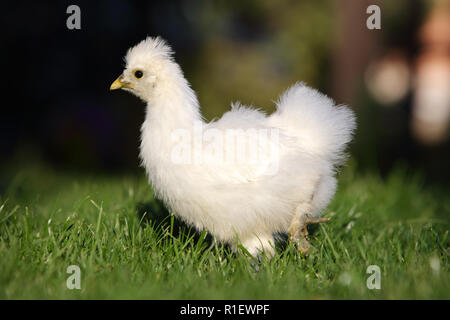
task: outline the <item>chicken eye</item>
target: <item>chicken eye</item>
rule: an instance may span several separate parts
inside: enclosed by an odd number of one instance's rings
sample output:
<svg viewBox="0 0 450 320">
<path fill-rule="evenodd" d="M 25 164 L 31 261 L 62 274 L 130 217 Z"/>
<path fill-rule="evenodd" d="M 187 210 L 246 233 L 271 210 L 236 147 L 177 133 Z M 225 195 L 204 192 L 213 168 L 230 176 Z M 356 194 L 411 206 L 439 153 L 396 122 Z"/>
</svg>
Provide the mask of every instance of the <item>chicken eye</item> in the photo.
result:
<svg viewBox="0 0 450 320">
<path fill-rule="evenodd" d="M 138 79 L 142 78 L 143 76 L 143 72 L 141 70 L 137 70 L 134 72 L 134 76 Z"/>
</svg>

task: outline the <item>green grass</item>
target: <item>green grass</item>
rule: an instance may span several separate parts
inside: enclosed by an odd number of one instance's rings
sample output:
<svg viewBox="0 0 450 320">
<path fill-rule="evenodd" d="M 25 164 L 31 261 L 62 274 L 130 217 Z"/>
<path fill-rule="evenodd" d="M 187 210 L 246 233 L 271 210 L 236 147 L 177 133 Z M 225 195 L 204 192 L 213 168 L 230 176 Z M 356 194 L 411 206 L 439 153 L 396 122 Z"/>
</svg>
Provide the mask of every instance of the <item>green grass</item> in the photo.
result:
<svg viewBox="0 0 450 320">
<path fill-rule="evenodd" d="M 357 172 L 349 167 L 339 176 L 339 191 L 324 215 L 332 217 L 331 222 L 313 229 L 311 242 L 316 248 L 307 258 L 297 253 L 292 246 L 280 247 L 272 260 L 263 260 L 258 270 L 246 254 L 234 254 L 224 247 L 210 248 L 206 234 L 194 234 L 178 224 L 170 217 L 161 222 L 164 210 L 154 198 L 144 176 L 105 176 L 58 172 L 42 166 L 22 168 L 11 174 L 0 196 L 0 298 L 77 299 L 103 298 L 198 299 L 314 299 L 340 298 L 365 299 L 450 298 L 448 229 L 450 205 L 447 191 L 423 186 L 420 176 L 410 175 L 404 170 L 396 170 L 384 179 L 374 174 Z M 381 290 L 369 290 L 366 286 L 366 270 L 369 265 L 378 265 L 381 269 Z M 66 286 L 68 265 L 78 265 L 81 269 L 81 290 L 69 290 Z"/>
</svg>

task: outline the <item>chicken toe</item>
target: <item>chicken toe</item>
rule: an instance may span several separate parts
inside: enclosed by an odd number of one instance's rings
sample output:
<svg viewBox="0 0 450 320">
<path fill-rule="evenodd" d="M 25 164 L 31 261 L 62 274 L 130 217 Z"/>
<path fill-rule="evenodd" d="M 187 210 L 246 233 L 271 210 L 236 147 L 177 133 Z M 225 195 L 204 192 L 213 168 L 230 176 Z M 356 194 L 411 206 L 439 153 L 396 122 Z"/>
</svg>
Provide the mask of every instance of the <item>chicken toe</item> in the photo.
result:
<svg viewBox="0 0 450 320">
<path fill-rule="evenodd" d="M 308 224 L 312 224 L 323 223 L 328 221 L 332 218 L 316 218 L 312 217 L 307 214 L 305 214 L 297 218 L 291 225 L 290 232 L 290 241 L 294 242 L 301 253 L 307 255 L 309 250 L 312 246 L 309 242 L 307 226 Z"/>
</svg>

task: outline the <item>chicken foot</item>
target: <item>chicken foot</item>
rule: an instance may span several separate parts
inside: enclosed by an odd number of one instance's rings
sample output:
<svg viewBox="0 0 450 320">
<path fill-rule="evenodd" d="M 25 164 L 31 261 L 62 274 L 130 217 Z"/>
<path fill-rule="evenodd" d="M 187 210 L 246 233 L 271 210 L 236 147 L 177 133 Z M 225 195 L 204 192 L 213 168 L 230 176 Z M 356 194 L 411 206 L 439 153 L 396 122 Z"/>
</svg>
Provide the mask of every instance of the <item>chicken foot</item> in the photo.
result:
<svg viewBox="0 0 450 320">
<path fill-rule="evenodd" d="M 310 204 L 302 204 L 297 208 L 296 213 L 293 218 L 290 225 L 289 230 L 290 241 L 294 242 L 297 245 L 300 252 L 306 255 L 311 245 L 308 240 L 307 224 L 315 224 L 327 222 L 332 218 L 315 218 L 311 216 L 310 211 Z"/>
</svg>

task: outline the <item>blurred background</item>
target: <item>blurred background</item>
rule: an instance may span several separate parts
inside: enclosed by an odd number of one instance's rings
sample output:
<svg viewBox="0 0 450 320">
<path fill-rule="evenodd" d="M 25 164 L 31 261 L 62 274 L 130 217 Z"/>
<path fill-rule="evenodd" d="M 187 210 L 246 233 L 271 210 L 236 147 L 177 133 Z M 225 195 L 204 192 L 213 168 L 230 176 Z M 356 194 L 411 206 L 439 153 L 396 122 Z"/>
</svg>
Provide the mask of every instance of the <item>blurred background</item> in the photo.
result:
<svg viewBox="0 0 450 320">
<path fill-rule="evenodd" d="M 109 85 L 123 70 L 123 58 L 128 48 L 146 37 L 160 35 L 168 41 L 176 52 L 175 56 L 198 95 L 205 118 L 214 119 L 230 108 L 230 101 L 238 101 L 272 111 L 278 95 L 295 81 L 303 81 L 332 97 L 337 103 L 350 105 L 358 114 L 358 129 L 351 151 L 353 164 L 361 171 L 372 170 L 384 175 L 397 165 L 422 174 L 428 182 L 447 185 L 450 180 L 449 126 L 450 122 L 450 0 L 399 0 L 393 1 L 339 0 L 295 1 L 291 0 L 165 1 L 111 1 L 8 2 L 2 5 L 2 97 L 0 121 L 0 173 L 27 163 L 42 163 L 60 169 L 110 173 L 139 171 L 138 147 L 140 126 L 144 119 L 145 105 L 127 92 L 109 92 Z M 366 8 L 373 3 L 381 7 L 381 30 L 368 30 Z M 67 6 L 75 4 L 81 8 L 81 30 L 67 30 Z"/>
</svg>

